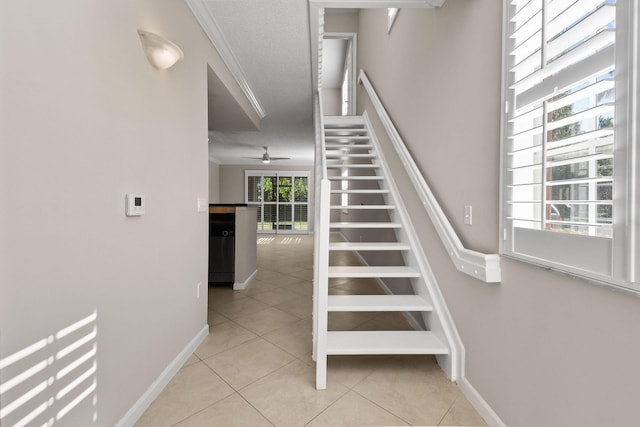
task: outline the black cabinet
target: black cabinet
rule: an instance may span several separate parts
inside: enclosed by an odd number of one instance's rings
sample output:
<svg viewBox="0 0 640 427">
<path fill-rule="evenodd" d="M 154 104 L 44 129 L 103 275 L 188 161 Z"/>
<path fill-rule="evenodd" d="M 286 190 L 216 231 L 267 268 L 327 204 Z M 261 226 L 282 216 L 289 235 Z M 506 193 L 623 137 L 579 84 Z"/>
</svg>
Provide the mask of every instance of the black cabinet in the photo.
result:
<svg viewBox="0 0 640 427">
<path fill-rule="evenodd" d="M 233 284 L 235 279 L 235 206 L 210 206 L 209 213 L 209 284 Z"/>
</svg>

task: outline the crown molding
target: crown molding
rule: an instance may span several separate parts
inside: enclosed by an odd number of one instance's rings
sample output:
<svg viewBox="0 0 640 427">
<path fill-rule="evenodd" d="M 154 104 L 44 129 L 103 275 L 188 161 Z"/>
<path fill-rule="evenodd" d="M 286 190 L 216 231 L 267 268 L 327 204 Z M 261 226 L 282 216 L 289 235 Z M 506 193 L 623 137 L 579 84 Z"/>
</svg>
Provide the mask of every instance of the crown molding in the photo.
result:
<svg viewBox="0 0 640 427">
<path fill-rule="evenodd" d="M 310 4 L 318 7 L 327 8 L 408 8 L 432 8 L 442 6 L 445 2 L 445 0 L 309 0 Z"/>
<path fill-rule="evenodd" d="M 184 0 L 192 12 L 194 16 L 217 51 L 225 64 L 239 85 L 260 119 L 265 117 L 266 113 L 259 100 L 250 85 L 238 61 L 211 12 L 207 6 L 204 0 Z"/>
</svg>

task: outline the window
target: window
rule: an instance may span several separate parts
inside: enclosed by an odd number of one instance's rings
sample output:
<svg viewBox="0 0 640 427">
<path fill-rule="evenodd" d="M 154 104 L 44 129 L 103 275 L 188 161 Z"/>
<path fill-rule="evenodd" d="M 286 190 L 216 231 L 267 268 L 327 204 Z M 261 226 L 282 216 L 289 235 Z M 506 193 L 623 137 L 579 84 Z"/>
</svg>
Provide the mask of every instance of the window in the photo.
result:
<svg viewBox="0 0 640 427">
<path fill-rule="evenodd" d="M 640 184 L 637 171 L 639 142 L 634 137 L 638 121 L 637 108 L 638 91 L 637 72 L 637 22 L 637 0 L 513 0 L 506 3 L 504 76 L 505 112 L 503 117 L 502 168 L 502 254 L 631 290 L 640 291 L 640 263 L 636 250 L 640 250 L 636 228 L 640 216 L 636 186 Z"/>
<path fill-rule="evenodd" d="M 304 172 L 247 171 L 246 171 L 245 172 L 245 197 L 246 203 L 257 207 L 257 231 L 271 233 L 290 232 L 305 232 L 309 231 L 308 218 L 308 203 L 309 199 L 308 174 Z"/>
</svg>

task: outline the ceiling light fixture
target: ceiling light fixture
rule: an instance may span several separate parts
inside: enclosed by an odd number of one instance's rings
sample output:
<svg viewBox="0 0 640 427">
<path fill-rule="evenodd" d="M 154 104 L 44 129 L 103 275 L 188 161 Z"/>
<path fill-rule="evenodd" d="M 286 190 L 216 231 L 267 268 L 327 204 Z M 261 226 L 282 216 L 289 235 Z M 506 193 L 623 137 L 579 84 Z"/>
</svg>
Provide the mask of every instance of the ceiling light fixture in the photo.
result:
<svg viewBox="0 0 640 427">
<path fill-rule="evenodd" d="M 149 62 L 155 67 L 159 69 L 167 69 L 171 67 L 176 63 L 184 58 L 184 55 L 181 49 L 176 45 L 170 41 L 156 34 L 144 30 L 138 29 L 138 33 L 140 37 L 144 50 L 146 56 Z"/>
</svg>

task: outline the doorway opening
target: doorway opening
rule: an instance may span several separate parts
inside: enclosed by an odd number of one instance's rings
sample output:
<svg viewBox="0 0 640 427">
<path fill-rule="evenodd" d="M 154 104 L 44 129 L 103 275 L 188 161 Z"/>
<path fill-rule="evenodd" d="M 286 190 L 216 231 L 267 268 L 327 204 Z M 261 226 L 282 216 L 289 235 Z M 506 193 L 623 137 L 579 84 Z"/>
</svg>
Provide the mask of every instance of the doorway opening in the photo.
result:
<svg viewBox="0 0 640 427">
<path fill-rule="evenodd" d="M 356 81 L 357 33 L 325 33 L 323 37 L 323 53 L 322 90 L 325 115 L 356 115 Z"/>
</svg>

